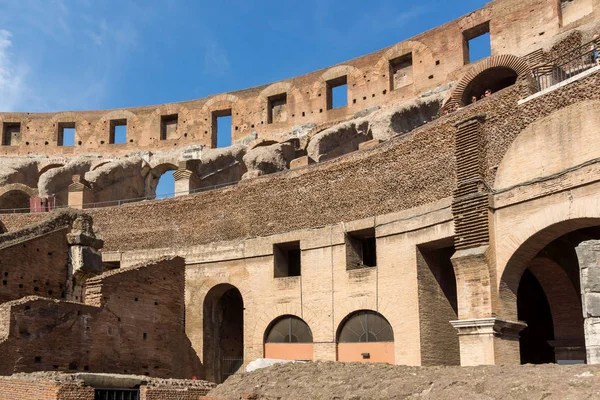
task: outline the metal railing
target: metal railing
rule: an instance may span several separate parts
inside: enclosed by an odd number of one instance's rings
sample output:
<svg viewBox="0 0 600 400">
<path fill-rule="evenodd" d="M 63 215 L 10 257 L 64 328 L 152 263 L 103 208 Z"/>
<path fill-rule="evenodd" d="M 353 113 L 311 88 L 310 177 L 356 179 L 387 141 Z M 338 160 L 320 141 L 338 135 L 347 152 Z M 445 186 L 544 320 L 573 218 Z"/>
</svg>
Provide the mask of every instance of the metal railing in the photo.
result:
<svg viewBox="0 0 600 400">
<path fill-rule="evenodd" d="M 227 379 L 230 376 L 235 374 L 243 365 L 243 358 L 223 357 L 221 365 L 222 377 L 223 380 Z"/>
<path fill-rule="evenodd" d="M 598 52 L 600 49 L 600 41 L 596 40 L 587 43 L 571 51 L 565 53 L 548 63 L 537 67 L 533 69 L 533 74 L 536 80 L 538 92 L 568 79 L 598 65 Z"/>
<path fill-rule="evenodd" d="M 208 191 L 230 186 L 236 185 L 238 181 L 214 185 L 213 185 L 187 191 L 177 192 L 167 194 L 141 197 L 136 198 L 122 199 L 100 202 L 83 203 L 83 209 L 91 209 L 115 206 L 147 200 L 158 200 L 170 198 L 180 195 L 192 194 L 201 192 Z M 30 207 L 22 208 L 0 209 L 0 214 L 25 213 L 30 213 Z M 69 208 L 69 205 L 61 205 L 57 203 L 53 209 L 54 210 Z"/>
<path fill-rule="evenodd" d="M 95 389 L 95 393 L 94 398 L 96 400 L 139 400 L 140 390 L 138 389 Z"/>
</svg>

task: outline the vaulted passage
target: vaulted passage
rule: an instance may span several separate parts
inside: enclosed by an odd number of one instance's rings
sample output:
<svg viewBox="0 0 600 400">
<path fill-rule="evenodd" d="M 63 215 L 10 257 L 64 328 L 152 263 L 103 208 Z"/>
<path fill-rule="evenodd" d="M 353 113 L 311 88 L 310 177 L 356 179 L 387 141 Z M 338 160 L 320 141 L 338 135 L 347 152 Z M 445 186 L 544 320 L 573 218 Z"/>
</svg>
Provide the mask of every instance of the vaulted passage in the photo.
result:
<svg viewBox="0 0 600 400">
<path fill-rule="evenodd" d="M 239 290 L 230 284 L 220 284 L 211 289 L 204 300 L 203 327 L 204 333 L 203 356 L 206 376 L 207 380 L 221 383 L 241 367 L 243 363 L 243 350 L 244 346 L 243 331 L 243 312 L 244 308 L 242 296 Z"/>
<path fill-rule="evenodd" d="M 0 197 L 0 210 L 6 210 L 8 209 L 15 211 L 13 212 L 28 213 L 30 208 L 30 196 L 26 193 L 22 191 L 18 190 L 11 190 L 6 193 Z"/>
<path fill-rule="evenodd" d="M 514 84 L 518 76 L 517 72 L 510 68 L 506 67 L 493 67 L 485 70 L 475 77 L 465 88 L 462 100 L 463 105 L 467 105 L 472 103 L 472 98 L 475 96 L 478 100 L 485 96 L 486 89 L 494 93 L 499 91 Z"/>
</svg>

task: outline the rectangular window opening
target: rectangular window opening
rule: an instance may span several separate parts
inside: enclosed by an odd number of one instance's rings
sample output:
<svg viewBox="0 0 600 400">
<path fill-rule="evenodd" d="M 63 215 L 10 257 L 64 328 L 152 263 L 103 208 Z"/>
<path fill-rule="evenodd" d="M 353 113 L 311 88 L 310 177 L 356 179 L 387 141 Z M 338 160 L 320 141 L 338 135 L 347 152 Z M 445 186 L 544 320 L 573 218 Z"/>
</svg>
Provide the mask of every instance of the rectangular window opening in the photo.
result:
<svg viewBox="0 0 600 400">
<path fill-rule="evenodd" d="M 405 55 L 398 57 L 389 61 L 389 65 L 390 89 L 393 90 L 403 87 L 407 86 L 413 83 L 413 60 L 412 53 L 410 53 Z"/>
<path fill-rule="evenodd" d="M 161 116 L 161 129 L 160 140 L 174 139 L 176 135 L 178 124 L 178 114 L 173 114 L 171 115 L 165 115 Z"/>
<path fill-rule="evenodd" d="M 221 148 L 231 146 L 232 142 L 232 109 L 226 109 L 212 112 L 212 139 L 213 147 Z"/>
<path fill-rule="evenodd" d="M 326 82 L 327 96 L 327 109 L 332 109 L 347 106 L 348 102 L 348 93 L 347 76 L 343 76 Z"/>
<path fill-rule="evenodd" d="M 127 142 L 127 119 L 122 119 L 118 120 L 110 120 L 110 131 L 109 144 L 123 144 Z"/>
<path fill-rule="evenodd" d="M 64 122 L 58 124 L 58 133 L 57 142 L 58 146 L 64 146 L 66 147 L 75 145 L 75 135 L 76 131 L 74 122 Z"/>
<path fill-rule="evenodd" d="M 3 123 L 2 136 L 2 146 L 10 146 L 17 143 L 20 136 L 20 123 Z"/>
<path fill-rule="evenodd" d="M 272 96 L 268 98 L 268 115 L 267 124 L 281 122 L 285 121 L 285 114 L 287 102 L 287 93 L 283 93 L 278 95 Z"/>
<path fill-rule="evenodd" d="M 489 22 L 488 20 L 487 22 L 466 30 L 463 33 L 463 50 L 464 64 L 469 64 L 484 58 L 491 56 L 491 40 Z"/>
<path fill-rule="evenodd" d="M 298 241 L 278 244 L 273 245 L 274 259 L 274 278 L 300 276 L 301 274 L 301 257 L 300 242 Z"/>
<path fill-rule="evenodd" d="M 351 270 L 365 268 L 376 267 L 377 263 L 376 250 L 376 245 L 375 228 L 370 228 L 358 231 L 350 232 L 346 233 L 346 269 Z"/>
</svg>

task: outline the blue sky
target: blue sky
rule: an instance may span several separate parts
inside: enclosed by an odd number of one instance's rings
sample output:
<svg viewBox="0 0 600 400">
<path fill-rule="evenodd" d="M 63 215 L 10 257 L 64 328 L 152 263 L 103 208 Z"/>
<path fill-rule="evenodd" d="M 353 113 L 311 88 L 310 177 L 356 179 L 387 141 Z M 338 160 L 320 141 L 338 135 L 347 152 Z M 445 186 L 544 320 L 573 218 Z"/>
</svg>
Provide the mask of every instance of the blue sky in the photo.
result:
<svg viewBox="0 0 600 400">
<path fill-rule="evenodd" d="M 0 111 L 52 111 L 117 108 L 187 100 L 277 81 L 336 64 L 396 43 L 484 6 L 487 0 L 428 0 L 416 1 L 382 0 L 369 2 L 354 0 L 235 0 L 159 0 L 0 0 Z"/>
</svg>

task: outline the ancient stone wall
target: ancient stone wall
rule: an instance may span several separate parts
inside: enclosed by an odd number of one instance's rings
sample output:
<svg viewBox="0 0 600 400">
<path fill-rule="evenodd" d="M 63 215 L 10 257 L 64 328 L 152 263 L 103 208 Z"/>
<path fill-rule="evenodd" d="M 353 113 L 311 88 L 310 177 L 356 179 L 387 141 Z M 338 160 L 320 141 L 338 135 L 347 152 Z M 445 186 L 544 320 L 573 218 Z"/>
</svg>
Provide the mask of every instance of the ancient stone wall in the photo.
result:
<svg viewBox="0 0 600 400">
<path fill-rule="evenodd" d="M 69 155 L 90 152 L 106 154 L 123 154 L 136 150 L 162 150 L 194 144 L 216 147 L 216 118 L 223 115 L 232 115 L 232 135 L 234 140 L 249 138 L 280 138 L 291 134 L 293 127 L 342 120 L 368 108 L 401 102 L 454 80 L 469 66 L 468 40 L 486 32 L 491 32 L 491 54 L 515 54 L 521 56 L 552 45 L 554 36 L 560 32 L 561 14 L 555 0 L 497 0 L 485 7 L 446 24 L 395 45 L 333 67 L 272 84 L 191 101 L 154 106 L 102 111 L 62 112 L 54 114 L 16 113 L 0 113 L 0 121 L 4 131 L 11 132 L 9 145 L 0 146 L 0 154 L 9 155 L 46 154 L 51 155 Z M 345 83 L 348 88 L 348 105 L 331 109 L 331 87 Z M 122 123 L 127 125 L 126 142 L 114 145 L 114 128 Z M 75 128 L 75 146 L 63 146 L 63 129 Z M 413 71 L 401 73 L 406 77 L 398 80 L 394 74 L 405 70 L 409 64 Z M 576 23 L 570 25 L 570 29 L 577 27 Z"/>
<path fill-rule="evenodd" d="M 4 356 L 0 362 L 0 374 L 10 374 L 14 372 L 51 371 L 80 371 L 134 373 L 166 377 L 183 377 L 202 376 L 201 366 L 184 333 L 184 265 L 182 259 L 170 259 L 108 273 L 88 281 L 87 305 L 38 297 L 28 297 L 2 304 L 0 311 L 0 332 L 7 332 L 0 344 L 0 351 Z"/>
</svg>

